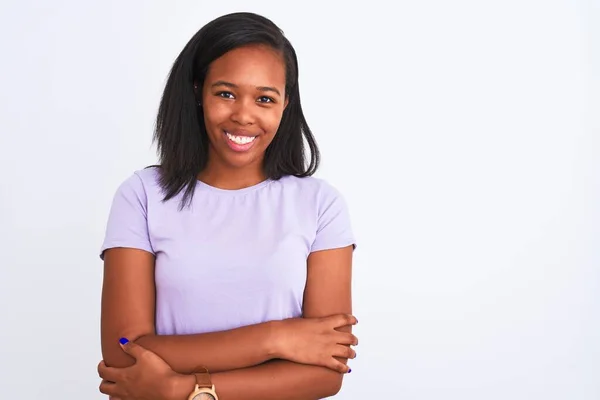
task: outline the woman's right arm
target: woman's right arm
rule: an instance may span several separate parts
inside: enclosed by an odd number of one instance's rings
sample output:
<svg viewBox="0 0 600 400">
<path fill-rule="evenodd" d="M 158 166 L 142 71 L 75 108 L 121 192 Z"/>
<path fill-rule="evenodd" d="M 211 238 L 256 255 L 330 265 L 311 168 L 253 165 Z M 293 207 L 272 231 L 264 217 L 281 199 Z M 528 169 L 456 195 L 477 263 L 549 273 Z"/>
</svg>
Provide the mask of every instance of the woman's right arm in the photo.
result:
<svg viewBox="0 0 600 400">
<path fill-rule="evenodd" d="M 225 371 L 258 365 L 275 357 L 278 351 L 275 347 L 278 342 L 274 324 L 269 322 L 221 332 L 192 335 L 174 335 L 164 336 L 155 334 L 155 306 L 154 255 L 143 250 L 128 248 L 112 248 L 104 252 L 104 277 L 102 293 L 101 330 L 102 354 L 106 364 L 115 367 L 125 367 L 134 364 L 134 359 L 125 353 L 119 345 L 119 339 L 125 337 L 158 354 L 177 372 L 186 373 L 197 371 L 200 366 L 206 367 L 212 372 Z"/>
</svg>

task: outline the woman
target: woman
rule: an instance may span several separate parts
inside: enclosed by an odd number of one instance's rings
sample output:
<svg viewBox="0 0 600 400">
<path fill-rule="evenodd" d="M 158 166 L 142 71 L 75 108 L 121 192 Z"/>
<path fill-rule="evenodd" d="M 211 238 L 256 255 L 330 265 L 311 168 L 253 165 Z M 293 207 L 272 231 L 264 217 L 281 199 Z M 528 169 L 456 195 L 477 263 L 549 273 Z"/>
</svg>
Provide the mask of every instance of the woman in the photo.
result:
<svg viewBox="0 0 600 400">
<path fill-rule="evenodd" d="M 339 391 L 357 340 L 350 328 L 358 321 L 351 315 L 351 262 L 355 244 L 345 203 L 339 193 L 323 180 L 311 177 L 318 165 L 318 149 L 301 109 L 298 84 L 298 65 L 294 49 L 275 24 L 263 17 L 249 12 L 222 16 L 204 26 L 188 43 L 173 65 L 159 108 L 155 137 L 160 155 L 160 164 L 136 172 L 121 184 L 113 200 L 101 253 L 104 264 L 101 331 L 103 359 L 99 366 L 101 392 L 122 400 L 187 399 L 253 400 L 312 399 L 331 396 Z M 309 145 L 310 159 L 306 161 L 304 140 Z"/>
</svg>

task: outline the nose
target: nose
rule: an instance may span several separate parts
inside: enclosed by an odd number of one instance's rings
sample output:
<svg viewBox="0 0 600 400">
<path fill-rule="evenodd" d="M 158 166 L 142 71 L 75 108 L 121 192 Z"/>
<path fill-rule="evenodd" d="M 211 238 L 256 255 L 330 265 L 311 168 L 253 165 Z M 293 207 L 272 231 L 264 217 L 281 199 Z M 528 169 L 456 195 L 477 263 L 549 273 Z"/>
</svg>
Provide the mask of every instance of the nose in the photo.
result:
<svg viewBox="0 0 600 400">
<path fill-rule="evenodd" d="M 245 100 L 239 100 L 234 103 L 231 115 L 231 120 L 241 125 L 250 125 L 255 123 L 255 117 L 254 113 L 255 109 L 255 103 Z"/>
</svg>

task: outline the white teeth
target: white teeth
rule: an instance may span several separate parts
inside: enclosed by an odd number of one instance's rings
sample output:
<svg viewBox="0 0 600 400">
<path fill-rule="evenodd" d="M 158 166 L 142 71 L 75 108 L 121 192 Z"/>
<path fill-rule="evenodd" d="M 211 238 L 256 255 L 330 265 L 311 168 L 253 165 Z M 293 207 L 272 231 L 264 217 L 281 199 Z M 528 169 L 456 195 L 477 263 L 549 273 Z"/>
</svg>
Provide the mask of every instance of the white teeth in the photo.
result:
<svg viewBox="0 0 600 400">
<path fill-rule="evenodd" d="M 256 137 L 240 136 L 235 136 L 227 132 L 226 133 L 227 137 L 232 141 L 236 143 L 241 145 L 249 143 L 253 141 Z"/>
</svg>

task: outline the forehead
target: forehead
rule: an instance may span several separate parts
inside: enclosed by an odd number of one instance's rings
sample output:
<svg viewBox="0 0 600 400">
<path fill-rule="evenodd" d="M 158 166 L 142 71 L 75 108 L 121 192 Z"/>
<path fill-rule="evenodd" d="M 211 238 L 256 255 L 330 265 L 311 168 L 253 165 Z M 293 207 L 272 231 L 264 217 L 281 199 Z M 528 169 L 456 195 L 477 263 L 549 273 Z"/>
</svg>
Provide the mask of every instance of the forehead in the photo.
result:
<svg viewBox="0 0 600 400">
<path fill-rule="evenodd" d="M 221 80 L 232 82 L 238 85 L 269 86 L 278 86 L 282 88 L 285 86 L 285 66 L 282 55 L 275 50 L 267 46 L 261 45 L 254 45 L 237 48 L 226 53 L 222 56 L 211 63 L 206 78 L 206 82 Z"/>
</svg>

